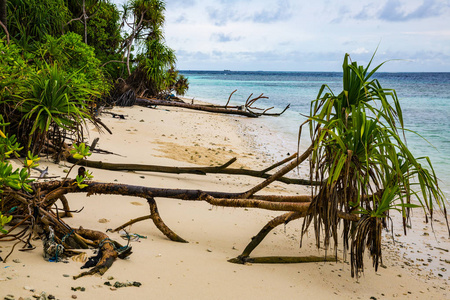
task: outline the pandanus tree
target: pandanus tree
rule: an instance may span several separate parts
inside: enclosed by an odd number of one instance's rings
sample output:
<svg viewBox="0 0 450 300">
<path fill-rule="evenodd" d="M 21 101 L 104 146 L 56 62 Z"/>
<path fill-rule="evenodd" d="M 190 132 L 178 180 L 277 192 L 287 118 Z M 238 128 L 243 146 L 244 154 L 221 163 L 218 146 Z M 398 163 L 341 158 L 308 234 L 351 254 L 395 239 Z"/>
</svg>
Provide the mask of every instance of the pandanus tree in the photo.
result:
<svg viewBox="0 0 450 300">
<path fill-rule="evenodd" d="M 21 113 L 20 127 L 23 134 L 29 133 L 27 149 L 32 151 L 32 153 L 40 153 L 43 147 L 48 143 L 59 149 L 63 149 L 62 144 L 65 140 L 66 133 L 74 137 L 76 141 L 82 141 L 83 137 L 83 129 L 86 125 L 86 121 L 93 121 L 93 117 L 89 112 L 89 97 L 98 96 L 98 93 L 92 90 L 87 86 L 82 86 L 81 83 L 73 85 L 74 75 L 70 76 L 66 75 L 56 64 L 45 69 L 40 73 L 30 78 L 29 83 L 30 88 L 26 88 L 23 92 L 18 104 L 18 109 Z"/>
<path fill-rule="evenodd" d="M 438 185 L 438 181 L 430 161 L 427 157 L 416 158 L 407 147 L 402 112 L 395 90 L 382 88 L 378 80 L 373 78 L 374 73 L 380 68 L 382 64 L 368 72 L 372 59 L 366 68 L 350 61 L 350 57 L 346 53 L 343 65 L 343 91 L 335 95 L 327 85 L 323 85 L 316 100 L 312 101 L 310 113 L 309 124 L 313 148 L 311 154 L 310 166 L 311 178 L 323 183 L 312 190 L 312 201 L 303 225 L 303 233 L 313 223 L 317 245 L 323 242 L 326 248 L 332 243 L 338 246 L 340 230 L 339 225 L 343 222 L 342 231 L 343 245 L 346 250 L 350 247 L 352 275 L 356 274 L 363 269 L 363 253 L 367 246 L 376 269 L 381 259 L 381 228 L 387 224 L 391 211 L 400 211 L 405 232 L 410 209 L 419 207 L 432 217 L 435 203 L 445 211 L 445 198 Z M 340 213 L 359 215 L 359 222 L 339 218 Z"/>
</svg>

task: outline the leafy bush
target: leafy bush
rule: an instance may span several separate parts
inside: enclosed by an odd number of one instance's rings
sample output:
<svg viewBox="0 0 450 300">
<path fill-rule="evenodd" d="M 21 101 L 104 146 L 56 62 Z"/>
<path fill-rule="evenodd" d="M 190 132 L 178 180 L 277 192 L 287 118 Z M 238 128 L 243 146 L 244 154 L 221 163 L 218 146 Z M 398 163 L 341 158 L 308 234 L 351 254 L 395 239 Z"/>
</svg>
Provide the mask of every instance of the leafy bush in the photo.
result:
<svg viewBox="0 0 450 300">
<path fill-rule="evenodd" d="M 58 63 L 58 65 L 62 66 L 67 73 L 72 75 L 73 84 L 86 85 L 88 82 L 91 88 L 101 93 L 105 93 L 109 91 L 110 86 L 106 81 L 102 71 L 100 67 L 101 61 L 96 57 L 94 48 L 85 44 L 82 40 L 81 36 L 73 32 L 69 32 L 57 38 L 49 35 L 46 35 L 44 43 L 39 47 L 38 51 L 45 61 L 45 63 Z"/>
<path fill-rule="evenodd" d="M 35 73 L 35 69 L 27 64 L 27 60 L 33 60 L 34 55 L 20 48 L 16 43 L 11 41 L 8 46 L 4 40 L 0 39 L 0 103 L 7 99 L 10 99 L 17 87 L 22 86 L 27 79 L 28 78 Z"/>
<path fill-rule="evenodd" d="M 122 60 L 122 55 L 116 51 L 122 40 L 120 32 L 120 15 L 115 5 L 107 2 L 99 2 L 94 5 L 87 5 L 87 14 L 90 17 L 87 24 L 87 44 L 94 47 L 95 55 L 101 62 L 102 64 L 113 60 Z M 107 73 L 111 77 L 116 78 L 120 76 L 121 66 L 116 63 L 106 64 L 104 68 L 105 76 Z M 73 18 L 81 16 L 83 12 L 81 2 L 75 1 L 68 1 L 68 7 L 72 14 Z M 68 27 L 69 30 L 82 36 L 84 36 L 85 32 L 84 24 L 81 22 L 71 22 Z"/>
</svg>

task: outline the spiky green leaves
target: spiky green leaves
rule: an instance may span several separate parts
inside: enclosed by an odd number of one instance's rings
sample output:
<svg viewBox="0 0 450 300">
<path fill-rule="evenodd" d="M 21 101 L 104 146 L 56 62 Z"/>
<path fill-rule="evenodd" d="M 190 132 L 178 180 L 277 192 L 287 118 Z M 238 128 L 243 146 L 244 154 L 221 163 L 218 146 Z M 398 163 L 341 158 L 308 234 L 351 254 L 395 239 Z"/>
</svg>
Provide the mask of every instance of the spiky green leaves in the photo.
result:
<svg viewBox="0 0 450 300">
<path fill-rule="evenodd" d="M 344 245 L 348 245 L 348 239 L 352 237 L 352 260 L 356 273 L 362 269 L 363 260 L 353 256 L 359 256 L 365 249 L 363 245 L 367 243 L 377 265 L 381 255 L 378 239 L 381 240 L 380 221 L 387 217 L 391 210 L 400 211 L 403 218 L 408 218 L 410 208 L 421 207 L 428 213 L 433 214 L 433 202 L 443 207 L 445 199 L 438 185 L 438 181 L 428 158 L 416 158 L 407 147 L 404 138 L 403 118 L 400 103 L 394 90 L 382 88 L 378 80 L 372 78 L 375 72 L 382 64 L 369 72 L 368 67 L 358 66 L 357 62 L 352 62 L 346 53 L 343 66 L 343 91 L 336 95 L 327 85 L 321 86 L 317 99 L 311 102 L 311 114 L 309 119 L 311 136 L 314 147 L 311 160 L 311 175 L 315 180 L 323 182 L 314 192 L 314 198 L 311 208 L 311 215 L 305 219 L 305 225 L 315 222 L 317 241 L 322 233 L 321 227 L 323 226 L 325 244 L 331 238 L 337 246 L 338 226 L 340 222 L 337 212 L 354 213 L 360 215 L 361 221 L 354 227 L 344 220 Z M 417 204 L 410 203 L 413 196 L 418 198 Z M 414 189 L 413 185 L 418 185 L 421 189 Z M 423 162 L 428 168 L 422 167 Z"/>
</svg>

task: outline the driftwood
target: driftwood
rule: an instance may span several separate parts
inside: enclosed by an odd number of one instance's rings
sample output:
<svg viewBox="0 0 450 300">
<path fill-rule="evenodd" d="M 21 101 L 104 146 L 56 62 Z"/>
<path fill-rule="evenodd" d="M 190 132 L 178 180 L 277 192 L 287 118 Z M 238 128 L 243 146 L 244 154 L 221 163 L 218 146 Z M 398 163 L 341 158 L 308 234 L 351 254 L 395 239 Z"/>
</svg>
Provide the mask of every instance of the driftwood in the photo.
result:
<svg viewBox="0 0 450 300">
<path fill-rule="evenodd" d="M 125 164 L 109 163 L 100 161 L 80 160 L 80 161 L 75 159 L 71 156 L 67 157 L 67 161 L 74 163 L 78 162 L 78 164 L 83 166 L 96 168 L 108 170 L 116 170 L 141 171 L 156 172 L 180 174 L 185 173 L 203 175 L 207 173 L 219 173 L 219 171 L 227 167 L 237 160 L 234 158 L 229 161 L 221 166 L 215 167 L 175 167 L 152 165 L 130 164 Z"/>
<path fill-rule="evenodd" d="M 247 111 L 230 109 L 220 108 L 213 107 L 196 104 L 183 103 L 164 100 L 151 99 L 137 98 L 135 104 L 147 107 L 148 106 L 169 106 L 178 107 L 197 110 L 216 113 L 231 114 L 239 115 L 256 118 L 258 115 Z"/>
<path fill-rule="evenodd" d="M 253 94 L 249 96 L 244 105 L 238 106 L 229 106 L 228 104 L 232 95 L 236 92 L 236 90 L 231 93 L 225 106 L 207 105 L 179 102 L 164 100 L 153 99 L 142 97 L 136 98 L 135 104 L 143 106 L 168 106 L 179 107 L 209 112 L 218 113 L 239 115 L 249 117 L 255 118 L 261 116 L 279 116 L 283 114 L 291 105 L 287 105 L 282 112 L 278 113 L 268 113 L 269 110 L 273 109 L 273 107 L 268 108 L 264 109 L 260 108 L 254 106 L 257 100 L 262 99 L 267 99 L 268 97 L 262 94 L 254 98 L 251 98 Z"/>
<path fill-rule="evenodd" d="M 262 178 L 269 178 L 271 175 L 267 173 L 282 164 L 295 158 L 298 154 L 294 154 L 280 162 L 260 171 L 247 169 L 243 169 L 229 168 L 230 165 L 234 163 L 237 159 L 233 158 L 224 164 L 216 167 L 175 167 L 155 165 L 132 164 L 112 163 L 99 161 L 85 160 L 77 160 L 70 156 L 66 158 L 68 162 L 75 163 L 87 167 L 108 170 L 121 171 L 125 170 L 130 171 L 136 171 L 155 172 L 179 174 L 185 173 L 190 174 L 205 175 L 209 173 L 236 175 L 243 175 Z M 309 185 L 318 185 L 319 182 L 306 179 L 293 178 L 289 178 L 281 176 L 275 180 L 288 184 Z"/>
</svg>

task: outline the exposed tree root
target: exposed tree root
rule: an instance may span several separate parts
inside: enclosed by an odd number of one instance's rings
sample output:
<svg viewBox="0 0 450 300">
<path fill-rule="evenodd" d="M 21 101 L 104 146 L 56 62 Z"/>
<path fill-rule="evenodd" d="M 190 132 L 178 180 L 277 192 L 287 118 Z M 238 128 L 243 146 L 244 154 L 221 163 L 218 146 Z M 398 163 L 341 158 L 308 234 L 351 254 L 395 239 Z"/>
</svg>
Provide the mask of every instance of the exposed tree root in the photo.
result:
<svg viewBox="0 0 450 300">
<path fill-rule="evenodd" d="M 312 150 L 312 145 L 302 156 L 293 155 L 262 171 L 268 171 L 286 162 L 286 165 L 256 186 L 245 192 L 236 193 L 183 189 L 167 189 L 121 184 L 84 181 L 82 190 L 73 180 L 52 181 L 32 183 L 33 193 L 28 194 L 6 189 L 3 194 L 6 212 L 17 206 L 18 215 L 19 225 L 14 227 L 12 231 L 24 225 L 24 229 L 14 234 L 0 235 L 0 239 L 7 238 L 23 241 L 26 246 L 31 246 L 30 241 L 32 230 L 37 226 L 45 232 L 54 231 L 54 243 L 61 245 L 68 250 L 89 247 L 99 248 L 99 253 L 87 266 L 93 269 L 75 276 L 74 279 L 87 275 L 98 274 L 102 275 L 109 269 L 117 257 L 123 258 L 131 254 L 131 248 L 125 247 L 109 239 L 107 235 L 101 232 L 81 228 L 73 229 L 59 218 L 58 210 L 54 213 L 52 208 L 59 199 L 62 203 L 64 212 L 70 212 L 69 204 L 65 195 L 72 193 L 102 194 L 121 195 L 145 198 L 149 204 L 150 214 L 130 221 L 114 230 L 116 231 L 141 220 L 151 219 L 157 228 L 172 241 L 187 242 L 170 229 L 163 221 L 158 211 L 155 197 L 179 199 L 189 201 L 204 201 L 215 206 L 256 208 L 288 212 L 270 221 L 252 240 L 247 246 L 242 254 L 233 261 L 241 263 L 250 262 L 257 263 L 323 261 L 324 257 L 294 258 L 290 257 L 286 258 L 275 257 L 249 258 L 250 254 L 262 241 L 272 229 L 279 225 L 305 216 L 310 213 L 310 208 L 313 198 L 309 195 L 292 196 L 278 195 L 254 195 L 259 191 L 297 166 L 307 158 Z M 358 216 L 338 211 L 338 218 L 354 221 L 360 220 Z M 235 160 L 231 160 L 224 165 L 209 169 L 220 170 L 225 169 Z"/>
<path fill-rule="evenodd" d="M 151 219 L 154 223 L 157 228 L 168 238 L 173 241 L 185 243 L 189 242 L 179 236 L 168 227 L 163 221 L 159 214 L 159 213 L 155 199 L 151 197 L 146 199 L 150 207 L 150 215 L 148 215 L 133 219 L 111 231 L 116 232 L 126 227 L 141 221 Z"/>
</svg>

